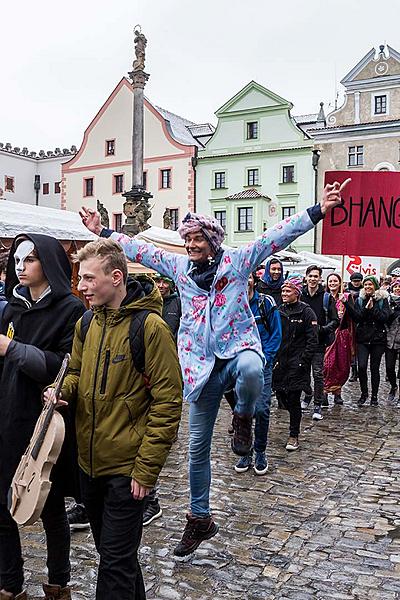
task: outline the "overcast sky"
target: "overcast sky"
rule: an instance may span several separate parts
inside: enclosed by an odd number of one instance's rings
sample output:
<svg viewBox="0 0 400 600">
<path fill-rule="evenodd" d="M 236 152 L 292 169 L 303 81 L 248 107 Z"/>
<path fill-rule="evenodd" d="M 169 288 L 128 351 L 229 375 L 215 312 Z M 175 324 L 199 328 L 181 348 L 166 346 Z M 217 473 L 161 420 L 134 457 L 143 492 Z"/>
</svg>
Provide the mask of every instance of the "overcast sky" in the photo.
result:
<svg viewBox="0 0 400 600">
<path fill-rule="evenodd" d="M 119 81 L 130 69 L 133 57 L 133 26 L 139 22 L 148 40 L 146 70 L 151 76 L 145 91 L 152 102 L 196 122 L 215 122 L 214 112 L 252 79 L 290 100 L 294 105 L 293 115 L 316 112 L 320 101 L 333 105 L 336 89 L 341 90 L 339 81 L 371 48 L 385 42 L 400 51 L 400 0 L 388 0 L 380 3 L 375 0 L 124 0 L 70 0 L 62 2 L 53 0 L 1 0 L 0 70 L 1 76 L 0 111 L 0 141 L 34 150 L 81 145 L 84 130 Z"/>
</svg>

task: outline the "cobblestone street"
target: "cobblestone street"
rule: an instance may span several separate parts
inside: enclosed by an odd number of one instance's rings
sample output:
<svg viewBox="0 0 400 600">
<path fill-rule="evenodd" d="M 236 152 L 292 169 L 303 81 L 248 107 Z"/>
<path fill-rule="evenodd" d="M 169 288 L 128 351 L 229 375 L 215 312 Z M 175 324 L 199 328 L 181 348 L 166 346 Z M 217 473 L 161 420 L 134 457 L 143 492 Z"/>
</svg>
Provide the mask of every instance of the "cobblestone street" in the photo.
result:
<svg viewBox="0 0 400 600">
<path fill-rule="evenodd" d="M 221 529 L 218 535 L 203 545 L 185 562 L 175 560 L 172 551 L 184 527 L 188 496 L 187 469 L 187 405 L 185 409 L 180 434 L 161 477 L 159 497 L 165 514 L 144 531 L 140 556 L 149 600 L 172 600 L 228 599 L 247 600 L 310 600 L 315 598 L 327 600 L 390 600 L 400 598 L 400 474 L 399 433 L 400 409 L 382 400 L 379 407 L 357 407 L 358 384 L 348 384 L 344 391 L 344 407 L 332 407 L 324 411 L 324 421 L 314 423 L 308 413 L 303 420 L 300 452 L 289 454 L 284 448 L 287 438 L 288 413 L 272 408 L 269 453 L 270 468 L 266 476 L 258 477 L 251 471 L 239 475 L 234 470 L 235 459 L 230 450 L 230 439 L 226 432 L 231 419 L 227 405 L 223 404 L 214 434 L 212 503 L 214 516 Z M 93 599 L 96 573 L 96 555 L 90 534 L 86 531 L 73 533 L 72 544 L 73 578 L 73 599 Z M 44 578 L 44 537 L 40 526 L 23 530 L 28 590 L 33 597 L 40 597 L 40 585 Z M 385 398 L 388 390 L 387 384 L 381 384 L 381 398 Z"/>
</svg>

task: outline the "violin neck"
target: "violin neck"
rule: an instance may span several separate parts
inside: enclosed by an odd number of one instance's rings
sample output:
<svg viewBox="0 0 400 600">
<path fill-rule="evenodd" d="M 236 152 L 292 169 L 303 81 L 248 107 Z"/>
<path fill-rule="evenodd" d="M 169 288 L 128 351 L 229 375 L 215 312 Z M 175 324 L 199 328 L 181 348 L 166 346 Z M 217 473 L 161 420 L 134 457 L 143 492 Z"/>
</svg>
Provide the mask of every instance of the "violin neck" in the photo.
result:
<svg viewBox="0 0 400 600">
<path fill-rule="evenodd" d="M 39 452 L 44 440 L 49 426 L 55 410 L 55 404 L 51 403 L 50 405 L 46 407 L 46 415 L 43 423 L 33 447 L 31 451 L 31 455 L 34 460 L 36 460 L 38 456 Z"/>
</svg>

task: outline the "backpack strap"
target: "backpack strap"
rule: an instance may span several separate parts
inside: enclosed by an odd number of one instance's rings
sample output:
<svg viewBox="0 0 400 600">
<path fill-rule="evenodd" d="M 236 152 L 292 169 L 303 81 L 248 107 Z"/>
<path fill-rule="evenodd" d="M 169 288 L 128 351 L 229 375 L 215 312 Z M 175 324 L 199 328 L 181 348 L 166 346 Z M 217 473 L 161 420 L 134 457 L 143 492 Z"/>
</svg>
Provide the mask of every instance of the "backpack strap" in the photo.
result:
<svg viewBox="0 0 400 600">
<path fill-rule="evenodd" d="M 271 318 L 275 310 L 277 310 L 277 306 L 275 301 L 273 297 L 265 294 L 259 293 L 258 304 L 262 321 L 264 326 L 269 334 L 271 333 Z M 270 304 L 268 309 L 266 305 L 267 301 Z"/>
<path fill-rule="evenodd" d="M 91 322 L 94 315 L 93 311 L 89 308 L 83 315 L 81 319 L 80 328 L 80 339 L 83 345 L 85 341 L 88 330 Z"/>
<path fill-rule="evenodd" d="M 132 316 L 129 331 L 129 336 L 132 359 L 135 369 L 140 373 L 144 375 L 145 367 L 145 343 L 144 336 L 145 322 L 149 314 L 153 312 L 153 311 L 146 309 L 134 311 Z"/>
</svg>

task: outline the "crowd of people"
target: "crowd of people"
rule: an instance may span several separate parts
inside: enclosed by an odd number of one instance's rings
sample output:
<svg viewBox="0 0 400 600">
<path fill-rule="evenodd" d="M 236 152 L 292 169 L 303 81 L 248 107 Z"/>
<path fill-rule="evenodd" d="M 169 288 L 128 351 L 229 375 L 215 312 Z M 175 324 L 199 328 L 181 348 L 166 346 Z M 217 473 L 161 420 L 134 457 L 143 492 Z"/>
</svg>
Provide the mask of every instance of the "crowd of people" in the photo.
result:
<svg viewBox="0 0 400 600">
<path fill-rule="evenodd" d="M 238 456 L 235 470 L 241 474 L 253 465 L 257 477 L 268 473 L 267 451 L 271 396 L 275 392 L 279 406 L 289 411 L 288 451 L 298 450 L 302 410 L 307 410 L 313 398 L 313 419 L 319 420 L 332 392 L 335 404 L 343 404 L 342 388 L 350 373 L 361 380 L 360 406 L 367 401 L 367 360 L 371 356 L 372 404 L 377 404 L 380 360 L 385 352 L 393 402 L 397 391 L 396 363 L 400 347 L 400 281 L 393 281 L 389 292 L 380 288 L 375 278 L 367 277 L 343 293 L 340 276 L 331 273 L 324 290 L 318 265 L 308 267 L 305 280 L 296 273 L 285 277 L 281 262 L 271 256 L 313 227 L 339 202 L 344 184 L 327 185 L 320 204 L 288 218 L 240 249 L 223 249 L 224 230 L 215 219 L 189 212 L 179 229 L 188 256 L 177 255 L 102 227 L 98 213 L 82 208 L 82 222 L 100 238 L 81 249 L 74 258 L 79 265 L 79 290 L 90 310 L 70 291 L 71 266 L 61 244 L 48 236 L 21 234 L 14 240 L 7 263 L 5 282 L 5 303 L 0 308 L 0 581 L 0 600 L 25 600 L 23 562 L 18 528 L 9 511 L 9 491 L 14 471 L 29 441 L 44 402 L 56 404 L 66 423 L 66 436 L 62 454 L 52 473 L 52 486 L 42 513 L 47 542 L 48 582 L 42 585 L 47 600 L 70 600 L 70 528 L 90 525 L 99 557 L 96 600 L 145 599 L 145 588 L 137 555 L 143 527 L 163 514 L 157 495 L 157 479 L 177 434 L 183 397 L 189 401 L 189 464 L 190 506 L 182 536 L 173 553 L 185 557 L 219 531 L 210 508 L 211 466 L 210 455 L 214 426 L 222 398 L 226 397 L 232 409 L 232 451 Z M 53 382 L 65 353 L 72 352 L 69 370 L 59 395 L 54 394 Z M 128 277 L 126 257 L 158 273 L 158 277 Z M 67 514 L 64 497 L 73 496 L 77 502 Z"/>
</svg>

